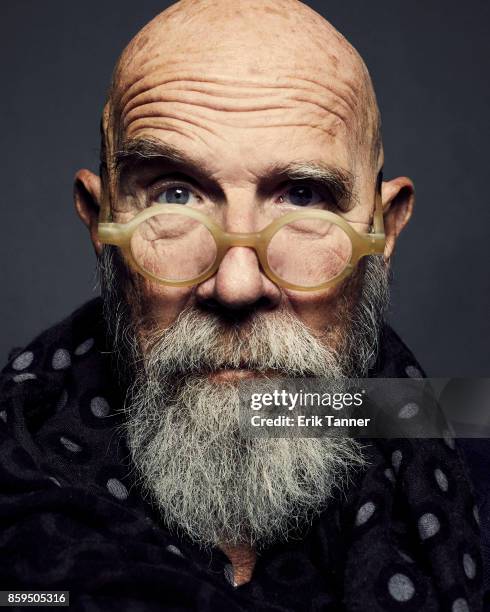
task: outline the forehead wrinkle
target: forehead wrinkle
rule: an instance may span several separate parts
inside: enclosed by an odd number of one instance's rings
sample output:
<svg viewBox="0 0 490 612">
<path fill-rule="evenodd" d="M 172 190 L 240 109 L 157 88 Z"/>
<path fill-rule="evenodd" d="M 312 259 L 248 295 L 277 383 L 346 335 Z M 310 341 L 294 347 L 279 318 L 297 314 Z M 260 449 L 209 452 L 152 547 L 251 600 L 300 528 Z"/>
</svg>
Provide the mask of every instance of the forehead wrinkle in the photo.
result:
<svg viewBox="0 0 490 612">
<path fill-rule="evenodd" d="M 194 112 L 195 116 L 212 121 L 213 117 L 214 111 L 220 111 L 231 115 L 236 114 L 289 109 L 294 107 L 283 100 L 274 105 L 272 100 L 268 98 L 260 100 L 246 101 L 242 101 L 234 99 L 233 102 L 212 98 L 193 96 L 187 99 L 176 95 L 172 96 L 169 91 L 164 95 L 154 97 L 152 101 L 141 103 L 122 115 L 121 119 L 125 128 L 134 118 L 139 118 L 140 113 L 147 117 L 169 117 L 169 112 L 166 108 L 163 113 L 160 104 L 165 103 L 171 104 L 173 109 L 176 106 L 184 108 L 189 106 Z M 206 111 L 212 111 L 211 115 Z"/>
<path fill-rule="evenodd" d="M 231 75 L 222 70 L 210 69 L 209 62 L 201 61 L 192 63 L 187 60 L 182 62 L 171 61 L 171 67 L 160 58 L 153 67 L 147 64 L 135 73 L 132 79 L 126 79 L 118 84 L 117 100 L 120 108 L 124 108 L 141 94 L 156 86 L 165 86 L 174 84 L 176 89 L 184 89 L 206 93 L 225 86 L 227 90 L 219 89 L 223 94 L 232 97 L 251 96 L 255 94 L 254 90 L 276 90 L 304 84 L 322 87 L 328 86 L 335 88 L 334 81 L 338 82 L 339 97 L 342 86 L 346 89 L 345 95 L 357 99 L 364 89 L 360 75 L 346 71 L 330 70 L 327 64 L 324 69 L 326 77 L 322 80 L 304 75 L 313 70 L 310 63 L 296 66 L 298 75 L 290 72 L 290 64 L 275 67 L 259 78 L 243 73 L 237 78 L 237 69 Z M 179 83 L 184 85 L 178 88 Z M 233 93 L 236 87 L 237 93 Z"/>
<path fill-rule="evenodd" d="M 300 3 L 288 2 L 288 6 L 294 6 L 296 18 L 305 17 L 305 8 L 308 20 L 314 18 L 316 30 L 320 24 L 321 36 L 315 31 L 315 36 L 305 36 L 302 29 L 300 37 L 292 36 L 288 41 L 288 45 L 276 44 L 269 34 L 263 45 L 247 40 L 246 32 L 233 32 L 228 29 L 218 37 L 219 44 L 210 40 L 229 18 L 228 11 L 222 9 L 219 19 L 212 22 L 205 41 L 201 40 L 197 50 L 189 33 L 182 22 L 182 30 L 176 23 L 170 24 L 165 18 L 165 12 L 146 27 L 135 39 L 144 38 L 147 42 L 136 49 L 133 41 L 124 52 L 117 69 L 115 83 L 121 107 L 125 106 L 128 99 L 137 95 L 140 82 L 147 80 L 154 85 L 155 74 L 160 72 L 159 67 L 165 66 L 165 72 L 179 75 L 187 72 L 190 63 L 194 70 L 193 78 L 203 70 L 209 73 L 210 65 L 221 64 L 221 71 L 228 72 L 227 82 L 238 72 L 245 76 L 247 72 L 246 62 L 254 61 L 253 73 L 271 74 L 277 79 L 277 72 L 293 67 L 299 75 L 312 70 L 311 56 L 317 58 L 317 65 L 321 63 L 324 68 L 333 68 L 334 76 L 353 74 L 363 77 L 363 71 L 357 64 L 360 60 L 344 38 L 322 18 L 313 11 Z M 187 7 L 190 18 L 194 15 L 197 7 L 196 3 L 186 3 L 176 6 Z M 248 18 L 253 6 L 249 2 L 242 6 L 243 19 Z M 182 45 L 182 33 L 186 34 L 184 40 L 191 38 L 187 45 Z M 306 54 L 308 58 L 307 64 L 301 61 Z M 306 25 L 299 19 L 299 23 L 303 29 Z M 149 28 L 147 33 L 143 38 L 142 33 Z M 141 88 L 146 89 L 147 85 L 143 83 Z M 310 51 L 305 50 L 305 45 Z"/>
<path fill-rule="evenodd" d="M 276 95 L 283 90 L 289 90 L 294 84 L 294 77 L 288 77 L 288 81 L 281 82 L 276 76 L 275 82 L 266 83 L 255 80 L 247 80 L 243 78 L 231 78 L 220 75 L 210 74 L 205 78 L 196 78 L 192 75 L 181 72 L 165 76 L 165 69 L 162 75 L 154 74 L 138 81 L 138 87 L 133 91 L 129 88 L 120 99 L 120 106 L 122 113 L 131 110 L 132 106 L 140 103 L 140 99 L 153 90 L 164 87 L 171 91 L 222 97 L 232 99 L 254 98 L 262 96 L 267 97 Z"/>
<path fill-rule="evenodd" d="M 206 107 L 218 110 L 236 111 L 245 110 L 249 108 L 264 109 L 284 106 L 284 100 L 297 100 L 316 104 L 328 111 L 328 106 L 319 102 L 326 94 L 331 97 L 337 98 L 346 111 L 355 114 L 359 96 L 355 96 L 352 88 L 349 83 L 344 83 L 345 87 L 335 85 L 331 83 L 289 77 L 283 82 L 272 85 L 268 84 L 250 83 L 235 83 L 223 82 L 224 87 L 211 80 L 189 81 L 184 78 L 178 79 L 153 80 L 158 84 L 149 86 L 145 89 L 141 89 L 121 107 L 121 117 L 125 118 L 136 108 L 147 104 L 159 102 L 181 102 L 191 105 Z M 304 97 L 300 98 L 295 92 L 299 86 Z M 311 89 L 312 84 L 318 91 Z M 311 87 L 304 87 L 305 83 Z M 345 121 L 347 117 L 341 117 Z"/>
<path fill-rule="evenodd" d="M 280 121 L 272 122 L 270 113 L 255 117 L 254 121 L 248 120 L 247 125 L 243 126 L 242 115 L 224 113 L 220 122 L 217 117 L 213 123 L 215 129 L 211 126 L 206 126 L 206 131 L 210 134 L 226 143 L 226 139 L 219 131 L 224 127 L 248 131 L 254 129 L 263 129 L 272 130 L 283 127 L 288 129 L 303 127 L 313 131 L 319 131 L 330 140 L 337 134 L 336 123 L 328 125 L 325 121 L 316 121 L 312 119 L 307 122 L 296 121 L 287 123 L 282 121 L 284 113 L 283 108 L 274 113 Z M 145 117 L 135 120 L 129 127 L 128 134 L 133 136 L 146 130 L 174 131 L 187 138 L 194 137 L 200 140 L 208 149 L 211 144 L 196 132 L 178 128 L 174 123 L 177 122 L 184 126 L 189 126 L 189 121 L 186 117 L 173 114 L 167 116 L 173 120 L 171 124 L 163 117 Z M 195 123 L 196 127 L 201 128 L 201 124 Z M 304 117 L 304 112 L 300 114 Z"/>
<path fill-rule="evenodd" d="M 323 130 L 331 136 L 335 135 L 338 122 L 342 122 L 347 128 L 354 123 L 358 127 L 357 109 L 350 106 L 351 100 L 340 93 L 339 88 L 317 81 L 313 83 L 318 90 L 321 86 L 323 91 L 302 90 L 301 95 L 295 93 L 298 84 L 313 82 L 305 79 L 290 79 L 289 86 L 281 83 L 270 87 L 256 89 L 257 83 L 245 85 L 245 99 L 238 94 L 244 88 L 233 85 L 232 93 L 227 89 L 211 87 L 214 94 L 210 94 L 207 80 L 202 90 L 189 92 L 184 81 L 181 88 L 173 89 L 158 87 L 142 93 L 126 105 L 119 118 L 124 130 L 131 124 L 141 130 L 141 121 L 149 120 L 161 126 L 170 119 L 184 122 L 217 136 L 219 132 L 211 126 L 216 124 L 240 127 L 241 114 L 256 114 L 259 122 L 249 123 L 247 127 L 279 126 L 271 121 L 277 114 L 290 110 L 295 114 L 290 116 L 290 123 L 298 126 L 297 113 L 308 113 L 308 108 L 298 107 L 297 102 L 305 106 L 315 107 L 325 114 L 324 121 L 317 115 L 311 116 L 317 125 L 329 125 Z M 171 104 L 162 110 L 160 103 Z M 332 116 L 337 119 L 332 126 Z M 205 120 L 202 122 L 196 121 L 197 117 Z M 267 90 L 275 93 L 266 95 Z M 293 80 L 296 87 L 291 87 Z M 172 80 L 173 85 L 178 81 Z M 223 112 L 216 115 L 216 111 Z"/>
<path fill-rule="evenodd" d="M 112 94 L 109 106 L 112 120 L 103 124 L 114 130 L 113 140 L 120 138 L 121 127 L 118 123 L 119 109 L 127 112 L 141 101 L 133 99 L 155 81 L 155 73 L 164 61 L 168 82 L 175 76 L 182 78 L 182 71 L 187 72 L 189 60 L 197 74 L 186 76 L 200 91 L 203 81 L 198 70 L 209 70 L 218 63 L 230 74 L 222 78 L 228 85 L 226 92 L 220 92 L 223 97 L 253 97 L 254 92 L 244 89 L 237 94 L 229 85 L 235 69 L 249 76 L 262 74 L 276 80 L 285 66 L 298 72 L 296 79 L 317 67 L 314 78 L 304 80 L 317 81 L 316 75 L 325 73 L 334 80 L 342 82 L 340 88 L 336 82 L 330 83 L 331 89 L 336 89 L 337 96 L 354 116 L 358 128 L 352 138 L 362 145 L 369 142 L 376 130 L 378 116 L 376 103 L 368 72 L 358 53 L 335 28 L 308 6 L 292 0 L 246 0 L 225 0 L 184 0 L 161 13 L 138 33 L 122 53 L 114 72 Z M 312 129 L 321 129 L 332 136 L 332 129 L 325 129 L 314 116 L 312 124 L 305 125 Z M 282 7 L 274 19 L 270 20 L 267 7 Z M 316 58 L 311 64 L 300 65 L 301 58 Z M 208 30 L 205 39 L 192 33 L 202 33 L 204 27 Z M 286 31 L 288 44 L 283 44 Z M 236 50 L 245 50 L 244 57 Z M 106 133 L 107 142 L 111 142 L 110 135 Z M 264 86 L 263 79 L 259 84 L 265 92 Z M 145 121 L 154 120 L 148 116 Z M 196 89 L 193 85 L 188 91 Z"/>
<path fill-rule="evenodd" d="M 218 130 L 214 130 L 211 126 L 203 126 L 199 123 L 190 119 L 181 117 L 167 113 L 165 117 L 160 117 L 144 116 L 133 121 L 129 126 L 131 130 L 126 129 L 127 134 L 134 138 L 139 133 L 149 130 L 149 131 L 160 130 L 168 132 L 174 132 L 185 138 L 193 140 L 199 140 L 204 146 L 209 146 L 209 144 L 202 135 L 195 131 L 190 131 L 183 127 L 179 127 L 179 123 L 188 128 L 190 123 L 202 130 L 223 141 L 225 140 Z M 121 142 L 125 133 L 121 130 L 118 142 Z M 171 125 L 166 119 L 172 119 Z"/>
<path fill-rule="evenodd" d="M 347 110 L 350 110 L 355 116 L 358 106 L 362 103 L 362 99 L 366 96 L 360 96 L 358 90 L 353 80 L 347 78 L 339 79 L 337 84 L 331 81 L 325 82 L 315 79 L 310 79 L 306 77 L 303 77 L 297 80 L 312 84 L 328 91 L 341 100 Z"/>
</svg>

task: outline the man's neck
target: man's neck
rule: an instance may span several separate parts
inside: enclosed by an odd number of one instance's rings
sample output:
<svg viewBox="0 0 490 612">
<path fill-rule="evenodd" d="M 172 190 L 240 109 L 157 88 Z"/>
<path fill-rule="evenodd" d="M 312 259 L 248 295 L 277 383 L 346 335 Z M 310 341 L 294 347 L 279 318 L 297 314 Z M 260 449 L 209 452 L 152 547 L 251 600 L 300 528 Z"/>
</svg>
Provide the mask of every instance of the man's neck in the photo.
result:
<svg viewBox="0 0 490 612">
<path fill-rule="evenodd" d="M 252 575 L 255 565 L 257 556 L 255 550 L 249 545 L 244 544 L 242 545 L 232 546 L 222 545 L 221 549 L 229 559 L 233 567 L 234 579 L 235 586 L 240 586 L 247 583 L 251 580 Z"/>
</svg>

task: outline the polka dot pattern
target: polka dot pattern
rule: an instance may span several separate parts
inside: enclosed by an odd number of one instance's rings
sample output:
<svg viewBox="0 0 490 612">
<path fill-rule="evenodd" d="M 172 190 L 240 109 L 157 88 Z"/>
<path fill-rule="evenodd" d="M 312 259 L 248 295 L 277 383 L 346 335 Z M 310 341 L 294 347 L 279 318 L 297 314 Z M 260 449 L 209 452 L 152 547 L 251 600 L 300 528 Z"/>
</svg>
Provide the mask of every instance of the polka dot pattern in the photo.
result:
<svg viewBox="0 0 490 612">
<path fill-rule="evenodd" d="M 440 468 L 436 468 L 434 471 L 434 476 L 437 484 L 441 491 L 446 492 L 448 491 L 449 483 L 446 475 Z"/>
<path fill-rule="evenodd" d="M 89 338 L 86 340 L 78 345 L 74 351 L 75 356 L 80 356 L 84 355 L 90 351 L 93 346 L 94 346 L 95 342 L 94 338 Z"/>
<path fill-rule="evenodd" d="M 123 500 L 127 499 L 128 495 L 128 491 L 124 484 L 119 480 L 115 478 L 110 478 L 107 482 L 107 488 L 110 493 L 119 500 Z"/>
<path fill-rule="evenodd" d="M 384 470 L 384 474 L 387 479 L 393 484 L 396 482 L 396 478 L 392 468 L 387 468 Z"/>
<path fill-rule="evenodd" d="M 92 413 L 95 417 L 102 418 L 107 417 L 110 411 L 110 407 L 106 399 L 100 396 L 96 396 L 91 400 L 90 404 L 90 408 Z"/>
<path fill-rule="evenodd" d="M 409 419 L 413 418 L 417 415 L 419 411 L 419 407 L 417 403 L 413 402 L 409 402 L 402 407 L 399 411 L 398 415 L 400 419 Z"/>
<path fill-rule="evenodd" d="M 90 315 L 80 313 L 21 352 L 8 365 L 1 380 L 12 396 L 0 432 L 10 442 L 0 442 L 0 487 L 9 499 L 7 504 L 0 500 L 1 511 L 16 530 L 0 534 L 0 560 L 4 582 L 77 583 L 89 593 L 92 579 L 86 560 L 97 559 L 97 580 L 109 581 L 99 586 L 115 593 L 112 576 L 141 576 L 151 588 L 154 579 L 156 592 L 163 586 L 178 608 L 179 590 L 186 583 L 185 602 L 196 594 L 194 609 L 211 610 L 234 609 L 236 593 L 241 592 L 239 606 L 245 610 L 270 605 L 270 593 L 276 594 L 273 604 L 280 610 L 304 610 L 304 592 L 319 610 L 360 609 L 384 611 L 438 609 L 442 600 L 446 610 L 476 609 L 483 571 L 478 552 L 477 518 L 455 448 L 445 440 L 378 439 L 369 442 L 366 467 L 353 476 L 352 485 L 333 498 L 327 512 L 316 518 L 303 537 L 263 551 L 249 589 L 235 591 L 233 567 L 220 551 L 204 552 L 169 530 L 143 495 L 122 433 L 124 399 L 112 383 L 103 339 L 95 335 L 101 312 L 99 308 Z M 380 361 L 392 377 L 424 376 L 414 360 L 388 331 L 383 346 L 394 346 Z M 397 398 L 395 417 L 420 422 L 417 397 Z M 47 509 L 42 513 L 33 512 L 28 529 L 19 518 L 14 502 L 18 498 L 24 512 L 31 502 Z M 214 578 L 199 595 L 198 566 L 212 572 Z M 13 368 L 14 360 L 29 352 L 33 355 L 31 363 L 20 369 Z M 22 552 L 22 564 L 6 554 L 14 549 Z M 342 586 L 342 601 L 338 601 L 339 586 L 324 576 L 334 576 Z M 42 564 L 36 563 L 38 550 L 43 550 Z M 32 447 L 41 450 L 38 457 L 31 456 Z M 131 580 L 125 586 L 131 595 Z M 223 583 L 215 589 L 215 578 Z M 14 376 L 27 376 L 17 382 Z"/>
<path fill-rule="evenodd" d="M 65 349 L 59 348 L 61 349 L 56 350 L 52 358 L 52 368 L 55 370 L 62 370 L 70 367 L 71 363 L 71 358 L 69 352 Z"/>
<path fill-rule="evenodd" d="M 171 544 L 166 547 L 166 550 L 173 554 L 182 558 L 184 558 L 184 556 L 181 551 L 178 547 L 172 544 Z"/>
<path fill-rule="evenodd" d="M 440 528 L 440 523 L 438 518 L 432 513 L 425 513 L 419 518 L 418 525 L 419 534 L 422 540 L 426 540 L 433 537 L 439 532 Z"/>
<path fill-rule="evenodd" d="M 376 509 L 375 505 L 372 501 L 368 501 L 362 505 L 359 509 L 357 513 L 355 522 L 356 526 L 360 526 L 365 524 L 373 515 Z"/>
<path fill-rule="evenodd" d="M 451 608 L 452 612 L 469 612 L 469 609 L 467 601 L 463 598 L 457 598 L 459 599 L 455 600 Z"/>
<path fill-rule="evenodd" d="M 473 558 L 470 554 L 466 553 L 463 556 L 463 566 L 466 577 L 471 580 L 475 578 L 476 572 L 476 566 L 475 562 Z"/>
<path fill-rule="evenodd" d="M 19 383 L 20 383 L 31 380 L 34 380 L 38 377 L 33 373 L 22 373 L 14 376 L 13 377 L 14 382 Z"/>
<path fill-rule="evenodd" d="M 406 375 L 411 378 L 423 378 L 423 376 L 420 370 L 416 366 L 412 365 L 408 365 L 405 369 Z"/>
<path fill-rule="evenodd" d="M 451 450 L 455 450 L 455 442 L 453 437 L 450 431 L 446 429 L 443 433 L 443 439 L 445 443 Z"/>
<path fill-rule="evenodd" d="M 82 449 L 81 445 L 80 445 L 69 438 L 65 437 L 66 436 L 61 436 L 60 439 L 59 439 L 64 448 L 73 453 L 78 453 L 82 451 Z"/>
<path fill-rule="evenodd" d="M 15 358 L 12 364 L 12 368 L 18 371 L 23 370 L 27 368 L 32 364 L 34 357 L 33 352 L 29 351 L 25 351 Z"/>
<path fill-rule="evenodd" d="M 388 590 L 393 599 L 398 602 L 407 602 L 415 595 L 415 588 L 410 578 L 404 574 L 396 573 L 388 580 Z"/>
<path fill-rule="evenodd" d="M 403 453 L 399 450 L 395 450 L 392 454 L 392 465 L 395 473 L 397 474 L 400 468 L 403 457 Z"/>
</svg>

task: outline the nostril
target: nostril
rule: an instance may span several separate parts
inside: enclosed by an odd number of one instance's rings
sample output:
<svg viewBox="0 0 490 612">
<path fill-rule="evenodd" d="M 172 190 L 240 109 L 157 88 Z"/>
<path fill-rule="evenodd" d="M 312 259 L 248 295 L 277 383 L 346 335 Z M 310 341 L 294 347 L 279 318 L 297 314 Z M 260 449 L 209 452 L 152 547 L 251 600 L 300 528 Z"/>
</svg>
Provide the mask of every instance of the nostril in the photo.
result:
<svg viewBox="0 0 490 612">
<path fill-rule="evenodd" d="M 226 305 L 213 298 L 201 300 L 198 305 L 203 311 L 215 314 L 221 319 L 230 325 L 243 323 L 254 316 L 259 312 L 265 310 L 269 310 L 274 307 L 272 300 L 262 295 L 255 303 L 244 305 L 233 305 L 235 306 Z"/>
<path fill-rule="evenodd" d="M 267 310 L 273 307 L 273 303 L 271 299 L 269 297 L 265 296 L 261 296 L 257 301 L 255 305 L 255 310 Z"/>
</svg>

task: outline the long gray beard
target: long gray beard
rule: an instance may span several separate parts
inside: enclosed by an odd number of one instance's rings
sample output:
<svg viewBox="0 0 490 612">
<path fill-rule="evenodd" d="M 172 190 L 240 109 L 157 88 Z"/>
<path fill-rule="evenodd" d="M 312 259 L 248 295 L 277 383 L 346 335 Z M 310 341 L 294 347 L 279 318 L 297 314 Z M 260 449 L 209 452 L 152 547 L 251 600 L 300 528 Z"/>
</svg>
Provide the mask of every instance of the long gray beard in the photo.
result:
<svg viewBox="0 0 490 612">
<path fill-rule="evenodd" d="M 306 525 L 327 506 L 335 492 L 348 484 L 352 471 L 361 467 L 364 462 L 360 446 L 350 438 L 242 438 L 239 429 L 240 392 L 237 384 L 211 381 L 207 373 L 223 368 L 246 367 L 261 372 L 277 372 L 283 377 L 324 377 L 339 385 L 349 376 L 365 376 L 376 356 L 379 331 L 388 298 L 387 268 L 380 258 L 369 258 L 366 263 L 360 299 L 352 307 L 344 309 L 342 321 L 335 333 L 337 349 L 331 347 L 332 335 L 316 336 L 295 317 L 282 309 L 275 312 L 257 313 L 246 328 L 227 326 L 215 315 L 193 308 L 185 310 L 170 327 L 162 331 L 156 327 L 138 341 L 137 330 L 142 331 L 117 287 L 112 249 L 105 249 L 99 267 L 106 316 L 119 363 L 130 364 L 129 375 L 131 382 L 127 398 L 126 434 L 133 461 L 143 489 L 159 510 L 162 518 L 169 528 L 183 533 L 203 546 L 248 544 L 259 547 L 283 540 Z"/>
</svg>

